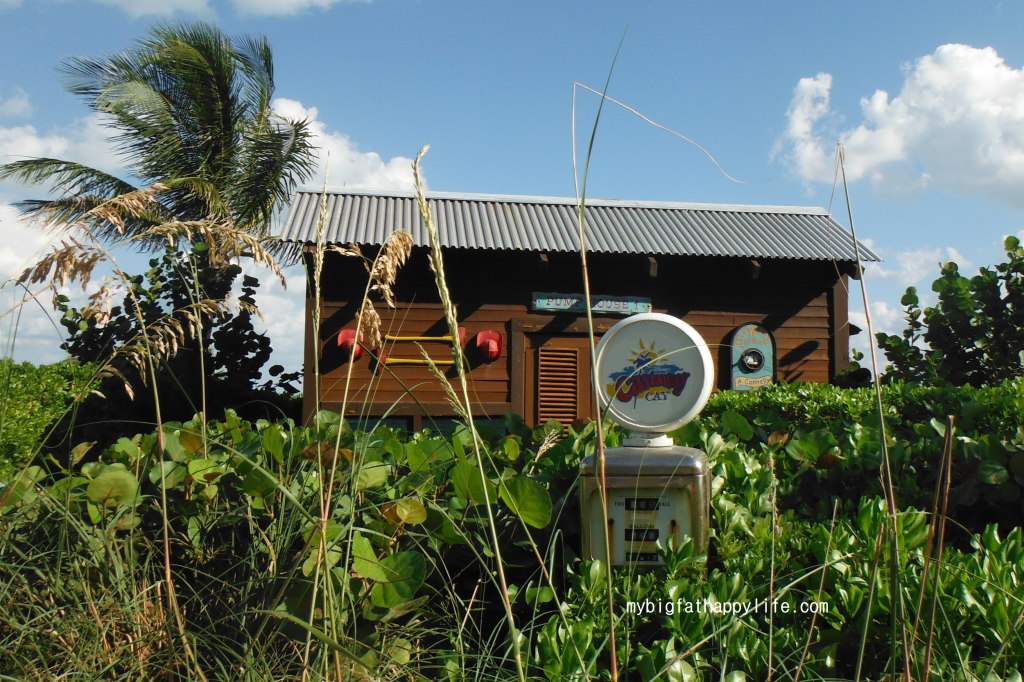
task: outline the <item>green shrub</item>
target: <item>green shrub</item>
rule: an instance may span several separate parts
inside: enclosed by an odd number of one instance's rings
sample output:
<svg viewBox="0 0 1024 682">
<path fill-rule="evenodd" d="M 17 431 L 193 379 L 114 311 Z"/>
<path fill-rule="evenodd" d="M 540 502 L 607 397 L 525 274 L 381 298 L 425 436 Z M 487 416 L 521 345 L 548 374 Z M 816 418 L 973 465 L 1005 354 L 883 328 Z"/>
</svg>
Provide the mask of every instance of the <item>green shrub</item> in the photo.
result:
<svg viewBox="0 0 1024 682">
<path fill-rule="evenodd" d="M 570 537 L 580 512 L 570 501 L 580 459 L 595 449 L 593 425 L 565 437 L 556 423 L 532 431 L 510 417 L 504 433 L 485 430 L 477 442 L 465 427 L 445 437 L 423 431 L 403 438 L 390 429 L 354 430 L 336 415 L 322 412 L 309 429 L 286 421 L 249 423 L 229 412 L 222 421 L 167 422 L 161 431 L 123 439 L 89 459 L 86 445 L 72 451 L 73 467 L 54 475 L 30 466 L 0 491 L 0 675 L 191 679 L 199 669 L 212 679 L 300 679 L 518 679 L 510 641 L 518 639 L 526 679 L 607 679 L 611 672 L 609 598 L 613 601 L 619 679 L 718 680 L 789 679 L 896 678 L 908 665 L 917 679 L 1012 679 L 1024 666 L 1021 614 L 1024 609 L 1024 539 L 1019 528 L 1002 531 L 991 525 L 938 559 L 933 518 L 904 503 L 894 533 L 884 502 L 859 481 L 829 478 L 845 467 L 820 468 L 822 461 L 864 460 L 858 471 L 868 478 L 878 434 L 841 416 L 848 394 L 810 387 L 824 399 L 816 415 L 794 413 L 800 424 L 779 421 L 799 400 L 803 387 L 778 387 L 778 420 L 760 418 L 772 393 L 718 396 L 704 419 L 676 435 L 708 453 L 713 480 L 711 546 L 705 557 L 689 543 L 663 549 L 664 567 L 643 570 L 615 569 L 609 596 L 606 564 L 574 558 Z M 931 423 L 900 423 L 900 439 L 916 433 L 915 451 L 941 438 Z M 509 631 L 496 573 L 506 574 L 515 632 Z M 981 434 L 959 440 L 958 449 L 976 455 Z M 743 603 L 751 612 L 724 613 L 726 603 Z M 789 425 L 788 439 L 772 438 L 773 428 Z M 656 610 L 630 613 L 630 602 Z M 814 487 L 821 488 L 812 504 L 804 496 Z M 750 421 L 738 411 L 758 407 Z"/>
<path fill-rule="evenodd" d="M 997 524 L 1007 530 L 1019 524 L 1024 505 L 1024 379 L 1016 378 L 991 387 L 934 387 L 898 382 L 881 388 L 888 448 L 897 501 L 902 506 L 931 508 L 944 439 L 946 414 L 954 416 L 956 429 L 950 515 L 957 521 L 953 540 L 965 545 L 971 533 L 981 533 L 987 525 Z M 701 430 L 737 433 L 736 420 L 749 431 L 737 434 L 748 446 L 756 448 L 781 440 L 786 443 L 777 460 L 781 496 L 786 504 L 809 519 L 825 517 L 836 498 L 854 505 L 863 497 L 884 496 L 879 474 L 882 459 L 881 432 L 873 389 L 843 389 L 823 384 L 779 384 L 754 392 L 723 392 L 713 395 L 701 417 L 676 434 L 680 441 L 695 444 Z"/>
<path fill-rule="evenodd" d="M 0 480 L 6 480 L 18 469 L 28 463 L 40 447 L 49 427 L 67 411 L 75 399 L 84 396 L 94 373 L 90 367 L 70 360 L 50 365 L 36 366 L 26 362 L 16 363 L 6 358 L 0 360 Z"/>
</svg>

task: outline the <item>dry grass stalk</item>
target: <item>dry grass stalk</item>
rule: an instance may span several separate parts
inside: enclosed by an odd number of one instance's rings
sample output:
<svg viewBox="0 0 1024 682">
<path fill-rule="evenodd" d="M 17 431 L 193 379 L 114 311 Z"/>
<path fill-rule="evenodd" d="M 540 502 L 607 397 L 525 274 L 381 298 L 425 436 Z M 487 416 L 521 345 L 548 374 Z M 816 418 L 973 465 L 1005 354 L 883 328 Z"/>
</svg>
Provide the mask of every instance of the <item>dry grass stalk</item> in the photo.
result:
<svg viewBox="0 0 1024 682">
<path fill-rule="evenodd" d="M 422 346 L 417 343 L 417 347 L 425 360 L 428 368 L 431 373 L 438 381 L 444 389 L 446 396 L 446 400 L 459 417 L 465 420 L 469 420 L 473 417 L 467 413 L 464 405 L 457 394 L 454 387 Z"/>
<path fill-rule="evenodd" d="M 83 244 L 73 237 L 69 236 L 67 241 L 63 240 L 35 263 L 24 270 L 17 279 L 18 284 L 34 284 L 45 283 L 53 287 L 65 286 L 69 283 L 78 282 L 84 290 L 90 279 L 93 271 L 98 263 L 107 259 L 101 249 Z"/>
<path fill-rule="evenodd" d="M 357 326 L 359 329 L 359 342 L 368 347 L 374 349 L 380 349 L 383 343 L 382 326 L 381 318 L 374 307 L 372 302 L 368 297 L 364 297 L 363 301 L 357 316 Z"/>
<path fill-rule="evenodd" d="M 98 372 L 99 377 L 116 377 L 122 380 L 124 387 L 130 398 L 134 397 L 129 381 L 115 363 L 120 361 L 131 367 L 138 373 L 143 385 L 147 385 L 149 361 L 159 364 L 170 360 L 192 338 L 198 334 L 202 317 L 224 316 L 231 313 L 226 301 L 206 299 L 189 305 L 161 318 L 154 323 L 146 326 L 135 336 L 116 350 L 109 360 Z"/>
<path fill-rule="evenodd" d="M 183 239 L 191 243 L 201 241 L 207 245 L 206 255 L 210 266 L 216 268 L 225 267 L 237 259 L 247 257 L 271 270 L 283 285 L 287 284 L 284 275 L 273 256 L 264 245 L 268 240 L 256 237 L 226 222 L 209 220 L 200 221 L 173 221 L 154 226 L 138 236 L 130 238 L 129 241 L 147 240 L 157 237 L 164 237 L 171 246 Z"/>
<path fill-rule="evenodd" d="M 381 348 L 383 343 L 382 323 L 369 294 L 375 292 L 380 295 L 386 305 L 391 308 L 396 308 L 393 288 L 399 271 L 410 255 L 413 244 L 412 234 L 402 231 L 396 231 L 387 238 L 374 260 L 367 259 L 357 244 L 350 244 L 346 247 L 331 246 L 330 250 L 344 256 L 360 258 L 369 275 L 369 283 L 356 319 L 360 343 L 372 349 Z"/>
<path fill-rule="evenodd" d="M 373 281 L 370 291 L 379 293 L 390 308 L 395 308 L 395 303 L 393 289 L 398 272 L 407 260 L 411 252 L 413 241 L 412 235 L 403 231 L 396 231 L 389 236 L 382 247 L 370 271 L 370 276 Z"/>
</svg>

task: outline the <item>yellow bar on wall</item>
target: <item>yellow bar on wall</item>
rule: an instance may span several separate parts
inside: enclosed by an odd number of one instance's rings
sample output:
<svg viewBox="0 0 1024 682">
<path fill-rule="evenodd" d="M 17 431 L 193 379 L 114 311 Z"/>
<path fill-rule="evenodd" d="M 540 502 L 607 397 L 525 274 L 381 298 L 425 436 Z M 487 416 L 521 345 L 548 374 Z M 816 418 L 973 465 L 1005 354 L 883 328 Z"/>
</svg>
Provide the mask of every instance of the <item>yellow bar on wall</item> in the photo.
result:
<svg viewBox="0 0 1024 682">
<path fill-rule="evenodd" d="M 384 364 L 387 365 L 396 364 L 419 365 L 426 365 L 430 364 L 441 365 L 453 365 L 455 360 L 436 360 L 428 361 L 424 359 L 410 358 L 389 358 L 391 357 L 385 359 Z"/>
<path fill-rule="evenodd" d="M 399 336 L 385 335 L 384 339 L 388 341 L 451 341 L 453 340 L 451 336 L 439 336 L 435 337 L 429 336 Z"/>
</svg>

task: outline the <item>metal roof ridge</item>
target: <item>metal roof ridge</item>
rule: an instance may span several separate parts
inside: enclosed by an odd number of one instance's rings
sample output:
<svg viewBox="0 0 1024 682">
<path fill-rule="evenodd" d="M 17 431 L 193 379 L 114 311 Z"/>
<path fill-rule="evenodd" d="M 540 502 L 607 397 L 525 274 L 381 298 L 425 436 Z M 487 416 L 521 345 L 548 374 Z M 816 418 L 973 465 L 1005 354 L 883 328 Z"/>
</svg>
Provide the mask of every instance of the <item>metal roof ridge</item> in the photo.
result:
<svg viewBox="0 0 1024 682">
<path fill-rule="evenodd" d="M 725 212 L 762 213 L 777 213 L 830 216 L 829 212 L 824 208 L 807 206 L 751 205 L 636 200 L 632 199 L 585 198 L 586 207 L 612 207 Z M 427 190 L 423 193 L 430 200 L 468 201 L 525 204 L 543 204 L 577 206 L 576 198 L 545 196 L 493 194 L 480 194 L 456 192 L 443 192 Z M 328 189 L 325 192 L 329 195 L 347 195 L 386 198 L 416 198 L 415 190 Z M 318 195 L 324 192 L 323 188 L 300 188 L 294 194 L 309 194 Z"/>
</svg>

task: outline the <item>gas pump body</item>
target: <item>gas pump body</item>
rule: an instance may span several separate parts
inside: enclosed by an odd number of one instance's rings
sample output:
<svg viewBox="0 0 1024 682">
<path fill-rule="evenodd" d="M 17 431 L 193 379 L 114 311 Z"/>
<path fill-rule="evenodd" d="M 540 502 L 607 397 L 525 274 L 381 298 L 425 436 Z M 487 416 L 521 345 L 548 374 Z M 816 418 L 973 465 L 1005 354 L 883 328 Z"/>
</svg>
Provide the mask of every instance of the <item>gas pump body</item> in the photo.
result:
<svg viewBox="0 0 1024 682">
<path fill-rule="evenodd" d="M 602 520 L 608 529 L 610 557 L 612 565 L 635 564 L 661 564 L 656 545 L 666 546 L 670 539 L 676 547 L 687 536 L 691 538 L 699 552 L 706 552 L 708 540 L 708 518 L 710 503 L 710 479 L 705 452 L 680 445 L 654 448 L 611 448 L 605 454 L 605 472 L 608 494 L 608 515 L 603 514 L 596 458 L 593 454 L 585 458 L 581 465 L 582 482 L 580 494 L 584 517 L 590 520 L 583 527 L 583 547 L 590 558 L 605 558 L 606 552 Z"/>
<path fill-rule="evenodd" d="M 622 446 L 605 451 L 603 469 L 596 455 L 587 456 L 581 464 L 581 508 L 584 557 L 609 561 L 612 565 L 660 565 L 658 547 L 690 537 L 700 553 L 707 549 L 710 508 L 710 479 L 706 454 L 698 450 L 674 445 L 671 439 L 663 434 L 685 424 L 698 414 L 711 394 L 714 370 L 707 344 L 693 328 L 677 318 L 657 313 L 645 313 L 621 320 L 604 335 L 597 349 L 597 378 L 600 384 L 596 388 L 607 414 L 633 432 Z M 601 501 L 602 477 L 607 495 L 607 515 Z M 606 527 L 609 541 L 605 542 Z"/>
</svg>

